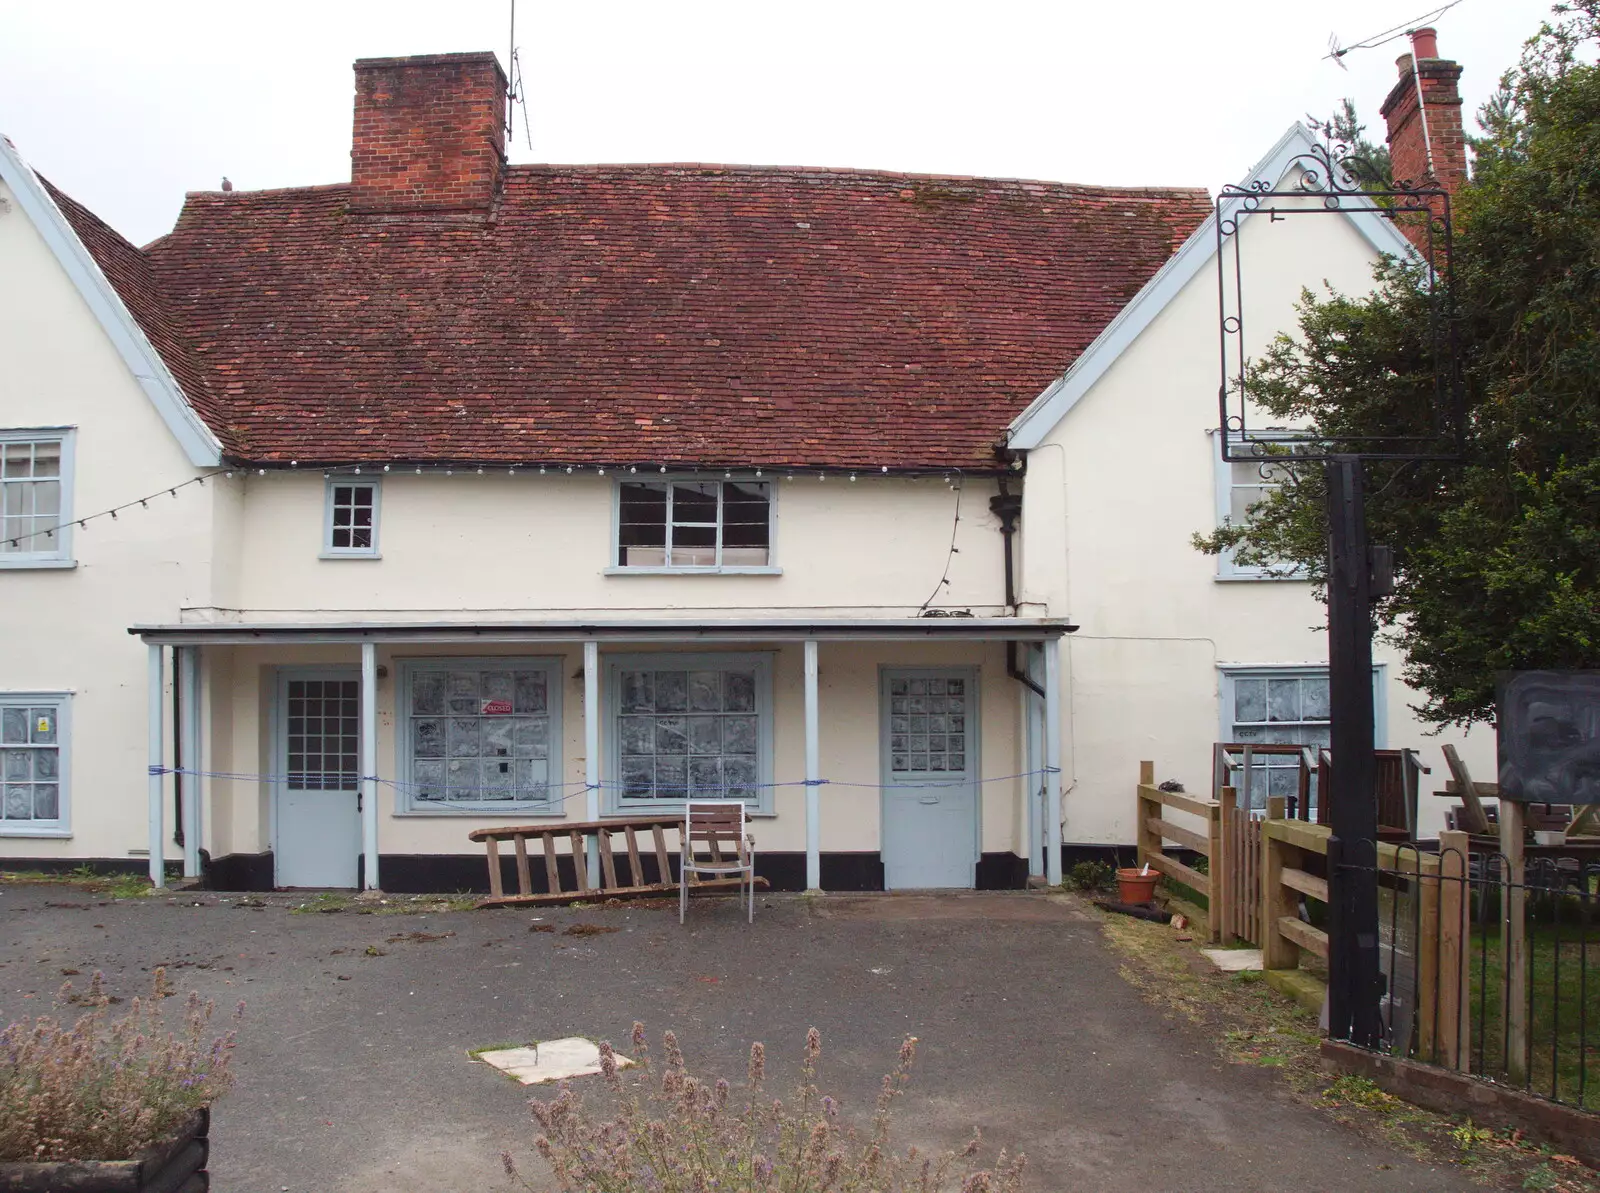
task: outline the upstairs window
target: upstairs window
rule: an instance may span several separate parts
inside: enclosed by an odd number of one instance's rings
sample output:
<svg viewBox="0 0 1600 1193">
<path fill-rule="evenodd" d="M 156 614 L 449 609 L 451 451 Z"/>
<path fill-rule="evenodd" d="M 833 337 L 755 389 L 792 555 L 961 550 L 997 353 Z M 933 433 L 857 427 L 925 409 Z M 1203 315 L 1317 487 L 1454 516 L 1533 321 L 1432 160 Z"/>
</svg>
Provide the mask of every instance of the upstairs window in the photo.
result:
<svg viewBox="0 0 1600 1193">
<path fill-rule="evenodd" d="M 348 477 L 332 477 L 327 481 L 325 525 L 323 547 L 323 558 L 378 558 L 378 522 L 380 491 L 378 482 Z"/>
<path fill-rule="evenodd" d="M 622 570 L 711 571 L 772 570 L 772 487 L 764 482 L 685 479 L 620 483 L 616 564 Z"/>
<path fill-rule="evenodd" d="M 1288 478 L 1284 466 L 1274 463 L 1271 456 L 1223 460 L 1219 442 L 1215 449 L 1217 519 L 1220 524 L 1239 526 L 1251 521 L 1251 509 L 1268 499 Z M 1301 579 L 1301 572 L 1260 566 L 1248 566 L 1236 563 L 1232 551 L 1225 551 L 1218 558 L 1218 578 L 1234 580 Z M 1287 443 L 1294 437 L 1287 432 L 1280 435 L 1259 433 L 1252 436 L 1264 440 L 1279 439 Z M 1246 444 L 1234 441 L 1231 449 L 1242 454 Z"/>
<path fill-rule="evenodd" d="M 0 567 L 36 567 L 65 566 L 71 563 L 70 535 L 71 501 L 71 431 L 0 431 Z"/>
</svg>

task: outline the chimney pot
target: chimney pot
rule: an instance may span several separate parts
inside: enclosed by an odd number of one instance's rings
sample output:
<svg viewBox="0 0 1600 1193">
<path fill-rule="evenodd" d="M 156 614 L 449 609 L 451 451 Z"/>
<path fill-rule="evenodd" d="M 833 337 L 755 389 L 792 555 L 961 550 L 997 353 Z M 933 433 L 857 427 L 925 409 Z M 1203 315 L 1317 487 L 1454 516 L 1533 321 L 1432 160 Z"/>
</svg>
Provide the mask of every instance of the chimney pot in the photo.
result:
<svg viewBox="0 0 1600 1193">
<path fill-rule="evenodd" d="M 1436 31 L 1433 27 L 1425 27 L 1411 31 L 1410 36 L 1415 57 L 1419 62 L 1439 58 Z"/>
<path fill-rule="evenodd" d="M 1398 75 L 1401 80 L 1406 80 L 1411 77 L 1413 69 L 1413 54 L 1401 54 L 1396 60 L 1396 66 Z"/>
</svg>

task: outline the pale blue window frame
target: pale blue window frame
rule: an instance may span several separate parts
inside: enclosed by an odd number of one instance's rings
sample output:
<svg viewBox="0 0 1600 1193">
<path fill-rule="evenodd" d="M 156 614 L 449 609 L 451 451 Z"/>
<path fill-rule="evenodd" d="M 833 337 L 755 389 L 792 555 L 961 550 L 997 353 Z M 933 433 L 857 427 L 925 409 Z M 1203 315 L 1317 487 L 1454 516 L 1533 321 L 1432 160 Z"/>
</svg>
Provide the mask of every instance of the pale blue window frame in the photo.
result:
<svg viewBox="0 0 1600 1193">
<path fill-rule="evenodd" d="M 331 475 L 326 478 L 321 559 L 380 559 L 381 483 L 378 478 L 359 475 Z M 354 524 L 357 512 L 364 506 L 370 509 L 370 543 L 362 546 L 336 545 L 337 531 L 345 531 L 353 539 L 358 528 Z M 368 501 L 339 501 L 340 490 L 366 492 Z M 350 511 L 348 521 L 341 518 L 341 511 Z"/>
<path fill-rule="evenodd" d="M 0 691 L 0 837 L 35 838 L 71 838 L 71 693 L 59 691 Z M 56 815 L 41 817 L 36 814 L 40 786 L 56 788 Z M 49 751 L 53 775 L 40 765 L 36 756 Z M 25 798 L 31 805 L 24 817 L 12 803 Z M 29 773 L 25 780 L 20 772 L 25 765 Z"/>
<path fill-rule="evenodd" d="M 1314 759 L 1326 745 L 1332 707 L 1326 694 L 1330 669 L 1324 664 L 1260 665 L 1236 664 L 1220 666 L 1220 741 L 1305 745 L 1312 749 Z M 1287 774 L 1298 771 L 1298 764 L 1292 757 L 1270 756 L 1261 758 L 1252 769 L 1262 772 L 1252 784 L 1255 807 L 1262 808 L 1269 794 L 1293 794 Z M 1373 665 L 1374 748 L 1386 748 L 1387 734 L 1386 664 Z M 1240 708 L 1241 684 L 1249 685 L 1243 690 L 1249 707 Z M 1278 772 L 1279 790 L 1273 790 L 1273 772 Z M 1273 696 L 1279 695 L 1280 703 L 1274 717 Z M 1307 681 L 1315 685 L 1308 696 Z M 1254 706 L 1259 698 L 1259 716 Z"/>
<path fill-rule="evenodd" d="M 582 798 L 582 789 L 566 785 L 563 766 L 562 659 L 555 657 L 497 656 L 430 656 L 397 660 L 397 681 L 394 699 L 396 773 L 400 785 L 396 801 L 396 815 L 460 817 L 508 814 L 548 816 L 565 815 L 568 797 Z M 419 799 L 422 782 L 418 772 L 418 757 L 414 719 L 450 721 L 450 708 L 438 714 L 413 712 L 413 689 L 418 676 L 444 673 L 447 678 L 452 673 L 540 672 L 545 678 L 545 710 L 541 715 L 546 722 L 545 796 L 538 799 L 505 799 L 463 798 L 459 790 L 453 799 Z M 445 725 L 444 785 L 458 788 L 466 780 L 450 777 L 449 725 Z M 486 714 L 481 707 L 479 713 L 460 712 L 461 717 L 479 720 L 478 731 L 494 716 L 507 715 L 508 722 L 517 714 Z M 495 756 L 483 754 L 480 745 L 478 763 L 495 763 Z M 514 745 L 504 764 L 514 768 L 517 760 Z"/>
<path fill-rule="evenodd" d="M 1259 500 L 1279 486 L 1259 473 L 1264 462 L 1244 459 L 1230 461 L 1223 458 L 1221 436 L 1211 432 L 1215 485 L 1215 515 L 1218 526 L 1230 524 L 1241 495 Z M 1303 581 L 1306 576 L 1303 568 L 1280 568 L 1242 565 L 1236 562 L 1231 551 L 1222 551 L 1217 558 L 1217 580 L 1222 581 Z M 1293 431 L 1277 432 L 1252 432 L 1252 439 L 1273 442 L 1292 442 L 1298 437 Z M 1237 451 L 1241 444 L 1236 438 L 1232 444 Z"/>
<path fill-rule="evenodd" d="M 750 813 L 766 815 L 774 813 L 773 764 L 774 727 L 773 674 L 775 656 L 770 652 L 725 652 L 686 653 L 669 651 L 605 656 L 605 759 L 602 808 L 606 814 L 624 814 L 646 809 L 672 811 L 682 810 L 684 800 L 657 796 L 636 797 L 628 795 L 622 739 L 624 717 L 633 715 L 662 717 L 662 712 L 631 714 L 624 699 L 623 673 L 640 671 L 681 673 L 753 673 L 753 715 L 757 720 L 753 794 L 745 800 Z M 690 798 L 738 798 L 716 789 L 698 793 L 690 790 Z M 704 709 L 701 716 L 743 715 L 741 711 Z M 685 706 L 683 717 L 686 721 L 697 712 Z M 672 717 L 672 710 L 665 710 L 666 717 Z"/>
<path fill-rule="evenodd" d="M 695 473 L 629 474 L 617 478 L 612 488 L 612 519 L 609 563 L 603 573 L 611 576 L 652 575 L 782 575 L 782 569 L 778 562 L 778 485 L 769 477 L 733 477 L 723 473 Z M 721 494 L 718 500 L 719 520 L 717 524 L 717 564 L 701 566 L 664 564 L 656 565 L 626 564 L 621 543 L 623 485 L 640 484 L 669 487 L 675 482 L 736 483 L 741 482 L 764 485 L 767 495 L 768 531 L 767 560 L 766 564 L 736 564 L 722 561 Z M 669 537 L 673 523 L 669 506 L 667 529 Z"/>
<path fill-rule="evenodd" d="M 27 538 L 18 538 L 15 548 L 0 529 L 0 569 L 29 569 L 68 568 L 76 566 L 72 548 L 76 431 L 70 427 L 0 429 L 0 455 L 10 455 L 9 449 L 39 445 L 56 445 L 60 451 L 56 477 L 35 478 L 31 476 L 5 477 L 11 466 L 0 467 L 0 512 L 11 507 L 6 503 L 20 501 L 31 509 L 36 499 L 34 486 L 56 482 L 56 512 L 36 518 L 28 515 Z M 13 522 L 0 517 L 0 528 L 9 529 Z M 9 496 L 5 490 L 16 490 L 16 496 Z"/>
</svg>

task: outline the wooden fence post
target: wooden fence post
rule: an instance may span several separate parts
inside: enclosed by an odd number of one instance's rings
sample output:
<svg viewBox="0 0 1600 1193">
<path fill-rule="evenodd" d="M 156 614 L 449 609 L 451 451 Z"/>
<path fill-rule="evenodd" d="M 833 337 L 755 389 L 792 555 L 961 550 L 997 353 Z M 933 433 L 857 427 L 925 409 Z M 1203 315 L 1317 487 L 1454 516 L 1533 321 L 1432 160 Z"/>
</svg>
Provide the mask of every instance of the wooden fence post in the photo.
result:
<svg viewBox="0 0 1600 1193">
<path fill-rule="evenodd" d="M 1293 846 L 1272 836 L 1273 822 L 1284 819 L 1285 803 L 1283 797 L 1268 797 L 1268 819 L 1262 826 L 1262 886 L 1260 904 L 1263 970 L 1293 969 L 1298 967 L 1299 951 L 1295 943 L 1283 936 L 1279 929 L 1279 918 L 1298 916 L 1298 894 L 1282 885 L 1282 873 Z"/>
<path fill-rule="evenodd" d="M 1469 870 L 1469 836 L 1465 831 L 1447 830 L 1439 833 L 1440 867 L 1438 964 L 1439 978 L 1437 1063 L 1466 1073 L 1470 1068 L 1471 1039 L 1470 1032 L 1470 978 L 1471 970 L 1468 880 Z"/>
<path fill-rule="evenodd" d="M 1417 951 L 1416 988 L 1417 1059 L 1440 1065 L 1439 1044 L 1439 1024 L 1444 1017 L 1440 975 L 1446 972 L 1441 955 L 1442 945 L 1440 903 L 1439 858 L 1435 855 L 1418 853 L 1416 857 L 1416 869 L 1412 880 L 1417 883 L 1418 917 L 1417 937 L 1413 946 Z M 1395 868 L 1401 868 L 1398 853 Z"/>
<path fill-rule="evenodd" d="M 1219 788 L 1218 826 L 1219 838 L 1218 853 L 1212 862 L 1212 890 L 1222 890 L 1225 901 L 1225 913 L 1218 916 L 1222 931 L 1221 943 L 1229 944 L 1240 938 L 1242 927 L 1240 911 L 1247 897 L 1242 880 L 1242 870 L 1246 856 L 1238 822 L 1237 792 L 1230 784 Z"/>
<path fill-rule="evenodd" d="M 1504 986 L 1504 1038 L 1506 1046 L 1507 1075 L 1514 1084 L 1525 1084 L 1528 1077 L 1528 955 L 1526 947 L 1526 898 L 1524 856 L 1524 806 L 1516 801 L 1500 800 L 1498 816 L 1503 862 L 1501 924 L 1502 975 Z"/>
<path fill-rule="evenodd" d="M 1139 787 L 1136 791 L 1136 863 L 1142 866 L 1151 856 L 1162 852 L 1162 841 L 1149 826 L 1149 821 L 1152 816 L 1159 818 L 1161 814 L 1160 806 L 1150 807 L 1143 790 L 1154 785 L 1154 761 L 1140 761 Z"/>
<path fill-rule="evenodd" d="M 1212 807 L 1207 818 L 1207 864 L 1209 881 L 1208 900 L 1208 923 L 1210 940 L 1215 944 L 1232 939 L 1231 926 L 1233 899 L 1231 884 L 1231 852 L 1224 826 L 1225 805 L 1220 803 Z"/>
</svg>

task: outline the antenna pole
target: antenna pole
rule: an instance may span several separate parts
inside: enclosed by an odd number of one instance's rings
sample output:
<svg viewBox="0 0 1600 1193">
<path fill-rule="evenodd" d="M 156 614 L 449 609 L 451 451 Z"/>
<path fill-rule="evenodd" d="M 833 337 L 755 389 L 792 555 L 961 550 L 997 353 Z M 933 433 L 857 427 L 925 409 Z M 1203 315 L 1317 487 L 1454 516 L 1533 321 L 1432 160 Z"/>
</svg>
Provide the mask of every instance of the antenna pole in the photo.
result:
<svg viewBox="0 0 1600 1193">
<path fill-rule="evenodd" d="M 514 141 L 514 108 L 517 98 L 514 79 L 509 78 L 514 72 L 514 63 L 516 48 L 515 34 L 516 12 L 516 0 L 509 0 L 510 22 L 507 65 L 508 79 L 508 89 L 506 119 L 507 141 L 508 145 Z"/>
</svg>

